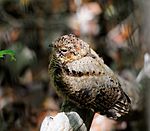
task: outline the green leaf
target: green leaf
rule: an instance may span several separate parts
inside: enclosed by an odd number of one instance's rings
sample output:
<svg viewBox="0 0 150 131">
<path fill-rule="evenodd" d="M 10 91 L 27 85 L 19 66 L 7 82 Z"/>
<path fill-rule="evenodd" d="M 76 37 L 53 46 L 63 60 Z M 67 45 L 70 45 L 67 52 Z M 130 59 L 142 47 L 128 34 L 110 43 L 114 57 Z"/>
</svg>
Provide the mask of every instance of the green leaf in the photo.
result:
<svg viewBox="0 0 150 131">
<path fill-rule="evenodd" d="M 5 57 L 3 56 L 5 55 L 9 55 L 10 56 L 12 61 L 16 61 L 15 54 L 16 53 L 12 50 L 1 50 L 0 53 L 0 59 Z"/>
</svg>

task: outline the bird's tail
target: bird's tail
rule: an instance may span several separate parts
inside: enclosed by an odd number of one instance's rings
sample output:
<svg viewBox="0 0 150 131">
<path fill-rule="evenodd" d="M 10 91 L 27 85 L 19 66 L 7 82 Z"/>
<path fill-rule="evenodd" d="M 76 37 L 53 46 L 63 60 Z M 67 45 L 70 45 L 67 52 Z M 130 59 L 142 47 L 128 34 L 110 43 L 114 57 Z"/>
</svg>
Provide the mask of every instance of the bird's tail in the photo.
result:
<svg viewBox="0 0 150 131">
<path fill-rule="evenodd" d="M 116 120 L 122 116 L 126 115 L 126 113 L 127 115 L 130 109 L 131 103 L 131 102 L 128 96 L 124 93 L 122 95 L 114 105 L 111 109 L 109 109 L 107 113 L 107 117 L 111 118 Z"/>
</svg>

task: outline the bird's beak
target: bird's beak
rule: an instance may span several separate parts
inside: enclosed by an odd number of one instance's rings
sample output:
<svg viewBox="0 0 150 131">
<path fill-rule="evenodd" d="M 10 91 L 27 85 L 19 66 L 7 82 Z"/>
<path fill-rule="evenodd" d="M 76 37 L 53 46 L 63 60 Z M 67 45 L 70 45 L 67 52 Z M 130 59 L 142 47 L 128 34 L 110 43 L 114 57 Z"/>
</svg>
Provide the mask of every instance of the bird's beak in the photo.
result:
<svg viewBox="0 0 150 131">
<path fill-rule="evenodd" d="M 53 44 L 49 44 L 50 49 L 51 48 L 54 48 L 54 45 Z"/>
<path fill-rule="evenodd" d="M 49 47 L 51 48 L 55 48 L 54 43 L 53 41 L 50 45 L 49 43 Z"/>
</svg>

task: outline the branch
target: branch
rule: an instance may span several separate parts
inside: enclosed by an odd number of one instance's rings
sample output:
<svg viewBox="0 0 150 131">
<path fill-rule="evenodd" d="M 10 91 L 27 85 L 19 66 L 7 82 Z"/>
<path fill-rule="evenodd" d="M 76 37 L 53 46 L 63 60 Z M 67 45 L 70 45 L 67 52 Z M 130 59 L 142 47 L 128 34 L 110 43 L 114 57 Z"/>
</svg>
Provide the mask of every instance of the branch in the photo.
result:
<svg viewBox="0 0 150 131">
<path fill-rule="evenodd" d="M 63 104 L 61 110 L 61 111 L 68 112 L 72 112 L 70 111 L 77 112 L 85 124 L 86 126 L 87 130 L 89 130 L 93 119 L 95 113 L 90 109 L 85 109 L 77 107 L 74 103 L 71 102 L 66 100 Z"/>
<path fill-rule="evenodd" d="M 42 123 L 40 131 L 72 131 L 88 131 L 90 128 L 93 118 L 94 114 L 95 114 L 92 110 L 88 109 L 82 109 L 78 107 L 73 103 L 69 101 L 65 101 L 62 106 L 61 112 L 56 115 L 55 117 L 47 116 L 45 118 Z"/>
</svg>

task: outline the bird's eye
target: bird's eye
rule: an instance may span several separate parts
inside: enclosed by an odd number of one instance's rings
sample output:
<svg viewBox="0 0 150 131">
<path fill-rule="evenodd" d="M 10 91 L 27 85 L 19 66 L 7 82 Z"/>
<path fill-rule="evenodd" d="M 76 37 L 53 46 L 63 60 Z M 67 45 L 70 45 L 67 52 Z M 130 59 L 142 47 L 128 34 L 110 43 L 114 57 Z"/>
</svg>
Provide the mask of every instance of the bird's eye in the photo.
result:
<svg viewBox="0 0 150 131">
<path fill-rule="evenodd" d="M 66 51 L 67 53 L 67 49 L 61 49 L 61 51 L 65 53 Z"/>
</svg>

